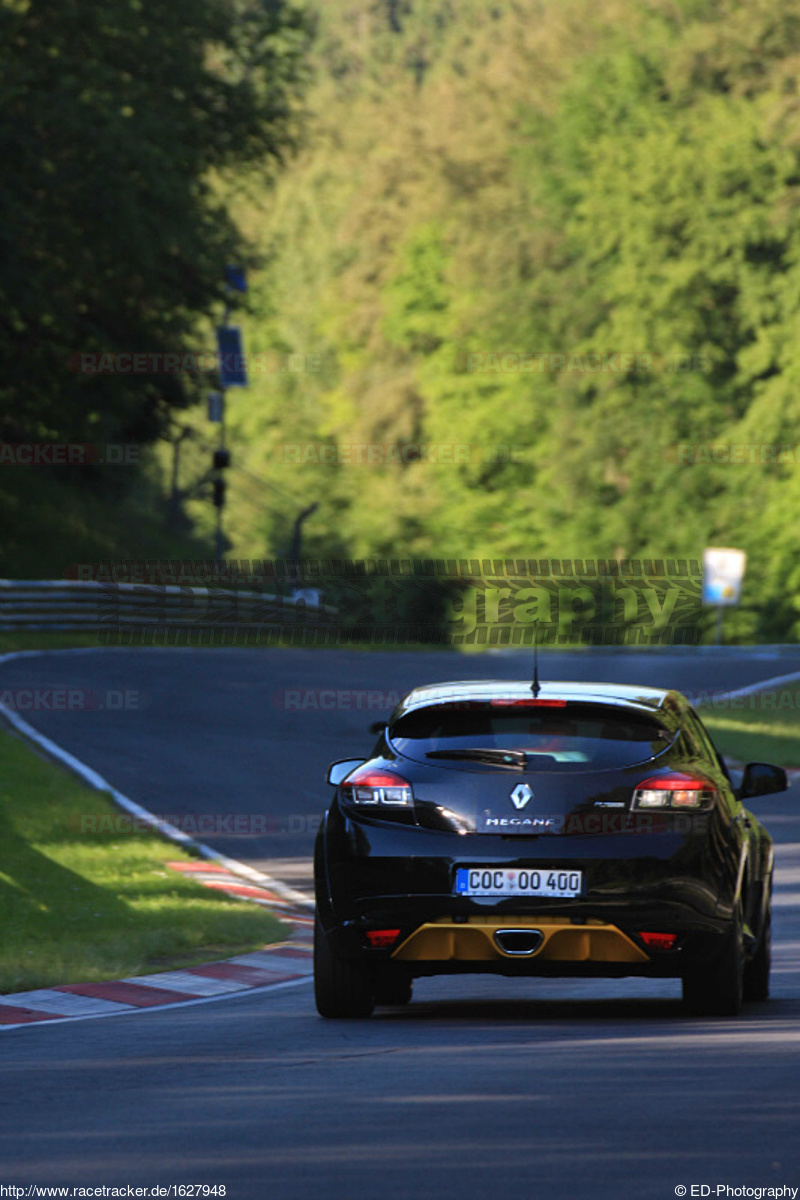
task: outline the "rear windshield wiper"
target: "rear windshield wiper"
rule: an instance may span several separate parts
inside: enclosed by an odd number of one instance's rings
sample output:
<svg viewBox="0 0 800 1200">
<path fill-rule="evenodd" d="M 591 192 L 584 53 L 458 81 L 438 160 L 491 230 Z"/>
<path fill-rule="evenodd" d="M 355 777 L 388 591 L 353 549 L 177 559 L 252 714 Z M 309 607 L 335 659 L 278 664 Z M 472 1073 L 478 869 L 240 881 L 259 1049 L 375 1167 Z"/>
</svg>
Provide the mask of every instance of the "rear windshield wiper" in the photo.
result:
<svg viewBox="0 0 800 1200">
<path fill-rule="evenodd" d="M 426 758 L 471 761 L 477 761 L 504 768 L 518 770 L 524 770 L 527 765 L 527 756 L 524 751 L 512 750 L 503 750 L 492 748 L 467 748 L 448 750 L 439 750 L 426 752 Z"/>
</svg>

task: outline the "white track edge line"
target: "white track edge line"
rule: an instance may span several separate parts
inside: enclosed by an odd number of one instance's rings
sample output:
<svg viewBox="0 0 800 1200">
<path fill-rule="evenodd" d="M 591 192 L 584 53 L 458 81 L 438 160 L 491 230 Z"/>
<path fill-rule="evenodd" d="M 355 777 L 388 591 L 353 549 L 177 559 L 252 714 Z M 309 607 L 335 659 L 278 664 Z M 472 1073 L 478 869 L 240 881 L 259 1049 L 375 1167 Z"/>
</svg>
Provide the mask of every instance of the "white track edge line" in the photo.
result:
<svg viewBox="0 0 800 1200">
<path fill-rule="evenodd" d="M 109 795 L 119 807 L 147 823 L 152 828 L 166 837 L 225 867 L 233 873 L 272 889 L 289 903 L 311 909 L 314 905 L 305 895 L 276 879 L 235 860 L 190 837 L 167 822 L 161 820 L 116 789 L 97 772 L 41 733 L 0 702 L 0 715 L 15 729 L 70 769 L 92 787 Z M 785 675 L 773 677 L 742 688 L 714 693 L 716 698 L 737 698 L 762 691 L 769 687 L 800 681 L 800 671 Z M 66 652 L 56 650 L 29 650 L 10 652 L 0 657 L 0 665 L 17 658 Z M 67 652 L 94 650 L 91 647 L 69 648 Z"/>
<path fill-rule="evenodd" d="M 781 686 L 789 683 L 800 682 L 800 672 L 796 672 L 785 675 L 773 677 L 763 681 L 734 690 L 714 692 L 711 700 L 698 706 L 703 707 L 713 706 L 714 702 L 717 698 L 737 698 L 763 691 L 772 686 Z"/>
<path fill-rule="evenodd" d="M 13 710 L 0 702 L 0 716 L 13 728 L 79 777 L 89 786 L 108 795 L 116 805 L 167 838 L 226 868 L 234 874 L 274 891 L 283 900 L 278 902 L 310 909 L 314 908 L 313 902 L 305 895 L 280 881 L 221 853 L 187 835 L 169 823 L 158 818 L 112 786 L 103 776 L 34 728 Z M 13 652 L 0 657 L 0 664 L 23 655 L 59 653 L 45 650 Z"/>
<path fill-rule="evenodd" d="M 251 879 L 262 880 L 270 887 L 296 898 L 294 902 L 313 908 L 307 897 L 291 888 L 192 839 L 167 823 L 160 820 L 115 789 L 98 773 L 37 731 L 0 702 L 0 715 L 14 728 L 72 770 L 97 790 L 108 793 L 117 804 L 145 820 L 165 836 L 177 841 Z M 313 976 L 307 975 L 302 978 L 250 988 L 245 992 L 229 993 L 145 1007 L 126 1006 L 115 1012 L 49 1018 L 44 1020 L 0 1026 L 0 1035 L 14 1029 L 58 1025 L 63 1023 L 158 1012 L 227 1000 L 233 997 L 281 990 L 311 982 Z M 735 698 L 765 690 L 768 686 L 800 681 L 800 671 L 775 677 L 739 689 L 715 693 L 718 697 Z M 17 658 L 63 652 L 55 650 L 29 650 L 8 653 L 0 656 L 0 664 Z M 94 648 L 70 648 L 73 652 Z"/>
</svg>

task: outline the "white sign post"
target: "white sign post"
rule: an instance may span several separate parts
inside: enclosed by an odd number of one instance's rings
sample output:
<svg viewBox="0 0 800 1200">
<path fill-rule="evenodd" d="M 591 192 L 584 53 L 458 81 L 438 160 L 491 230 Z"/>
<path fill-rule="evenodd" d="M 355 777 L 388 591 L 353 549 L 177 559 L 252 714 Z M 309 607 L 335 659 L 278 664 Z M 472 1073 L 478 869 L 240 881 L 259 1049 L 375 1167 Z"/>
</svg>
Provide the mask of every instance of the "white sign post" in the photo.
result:
<svg viewBox="0 0 800 1200">
<path fill-rule="evenodd" d="M 746 564 L 746 553 L 741 550 L 729 548 L 705 548 L 703 559 L 703 604 L 715 605 L 717 610 L 716 644 L 722 644 L 722 615 L 724 607 L 733 606 L 739 603 Z"/>
</svg>

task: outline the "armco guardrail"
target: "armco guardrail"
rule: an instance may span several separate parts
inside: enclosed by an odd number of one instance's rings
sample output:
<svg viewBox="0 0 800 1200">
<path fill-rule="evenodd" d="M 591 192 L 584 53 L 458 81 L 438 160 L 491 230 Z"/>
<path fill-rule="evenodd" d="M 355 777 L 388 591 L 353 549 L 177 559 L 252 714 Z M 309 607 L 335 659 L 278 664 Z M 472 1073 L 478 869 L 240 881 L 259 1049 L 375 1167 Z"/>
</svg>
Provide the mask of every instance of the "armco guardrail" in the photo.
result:
<svg viewBox="0 0 800 1200">
<path fill-rule="evenodd" d="M 335 622 L 338 609 L 324 604 L 307 603 L 302 600 L 250 590 L 86 581 L 0 580 L 0 630 L 25 629 L 31 631 L 85 630 L 191 628 L 242 629 L 329 626 Z"/>
</svg>

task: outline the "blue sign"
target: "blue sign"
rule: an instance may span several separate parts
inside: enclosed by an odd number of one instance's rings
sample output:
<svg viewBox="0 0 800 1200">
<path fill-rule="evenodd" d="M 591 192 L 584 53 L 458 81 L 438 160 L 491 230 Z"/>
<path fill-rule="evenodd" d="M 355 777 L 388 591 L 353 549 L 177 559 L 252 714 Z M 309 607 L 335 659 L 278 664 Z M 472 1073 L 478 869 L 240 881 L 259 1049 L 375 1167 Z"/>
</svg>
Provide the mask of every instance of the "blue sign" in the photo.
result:
<svg viewBox="0 0 800 1200">
<path fill-rule="evenodd" d="M 244 267 L 230 264 L 225 267 L 225 279 L 228 286 L 233 290 L 243 293 L 247 291 L 247 285 Z"/>
<path fill-rule="evenodd" d="M 218 351 L 218 370 L 221 386 L 225 388 L 237 386 L 244 387 L 248 386 L 245 357 L 243 352 L 241 330 L 239 326 L 221 326 L 216 328 Z"/>
</svg>

